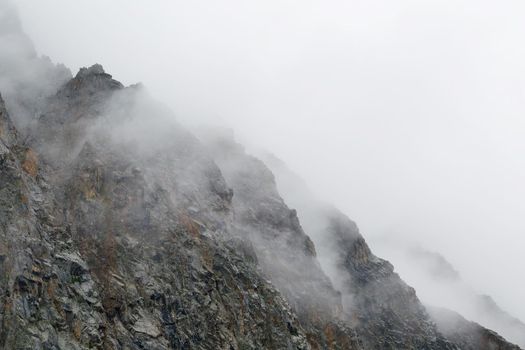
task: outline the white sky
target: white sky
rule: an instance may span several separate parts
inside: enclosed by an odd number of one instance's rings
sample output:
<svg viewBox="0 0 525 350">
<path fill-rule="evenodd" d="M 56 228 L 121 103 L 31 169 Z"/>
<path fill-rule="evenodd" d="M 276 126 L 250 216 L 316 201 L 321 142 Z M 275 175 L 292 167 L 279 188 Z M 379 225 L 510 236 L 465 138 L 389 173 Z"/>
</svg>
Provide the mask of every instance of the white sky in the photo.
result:
<svg viewBox="0 0 525 350">
<path fill-rule="evenodd" d="M 224 0 L 220 1 L 204 0 L 13 0 L 19 7 L 24 25 L 39 51 L 75 70 L 98 62 L 126 85 L 142 80 L 155 96 L 172 107 L 182 120 L 196 123 L 207 122 L 232 126 L 241 139 L 274 152 L 302 176 L 320 196 L 335 203 L 358 223 L 364 235 L 372 242 L 382 235 L 399 235 L 443 254 L 476 289 L 492 295 L 501 306 L 525 320 L 525 265 L 523 252 L 525 245 L 525 1 L 521 0 L 300 0 Z"/>
</svg>

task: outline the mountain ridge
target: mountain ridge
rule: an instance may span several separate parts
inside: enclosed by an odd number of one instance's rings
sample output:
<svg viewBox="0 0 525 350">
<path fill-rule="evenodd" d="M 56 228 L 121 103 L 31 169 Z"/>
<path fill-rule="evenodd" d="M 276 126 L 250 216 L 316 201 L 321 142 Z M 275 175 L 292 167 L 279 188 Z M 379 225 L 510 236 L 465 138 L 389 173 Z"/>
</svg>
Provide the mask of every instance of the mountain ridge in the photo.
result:
<svg viewBox="0 0 525 350">
<path fill-rule="evenodd" d="M 79 70 L 76 76 L 67 78 L 64 68 L 31 56 L 22 64 L 37 67 L 35 75 L 19 78 L 11 73 L 0 88 L 8 91 L 5 104 L 0 98 L 0 221 L 0 296 L 0 348 L 9 349 L 357 349 L 434 349 L 483 348 L 518 349 L 497 336 L 474 342 L 464 335 L 448 340 L 433 323 L 411 287 L 402 282 L 390 263 L 373 255 L 356 225 L 340 212 L 330 208 L 329 226 L 322 230 L 338 249 L 335 264 L 342 276 L 340 282 L 326 272 L 319 260 L 325 247 L 314 243 L 306 224 L 300 220 L 300 209 L 291 209 L 280 195 L 274 175 L 263 161 L 247 154 L 234 140 L 221 138 L 200 140 L 175 121 L 175 117 L 141 88 L 125 87 L 97 65 Z"/>
</svg>

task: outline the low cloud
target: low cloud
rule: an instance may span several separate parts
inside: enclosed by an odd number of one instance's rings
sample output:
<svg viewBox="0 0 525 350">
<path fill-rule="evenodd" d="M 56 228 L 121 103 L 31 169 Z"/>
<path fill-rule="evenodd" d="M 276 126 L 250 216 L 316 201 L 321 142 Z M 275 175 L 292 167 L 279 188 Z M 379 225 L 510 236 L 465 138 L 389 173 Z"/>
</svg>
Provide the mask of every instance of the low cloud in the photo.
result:
<svg viewBox="0 0 525 350">
<path fill-rule="evenodd" d="M 491 295 L 502 308 L 525 320 L 522 250 L 525 225 L 521 219 L 524 209 L 525 144 L 523 140 L 525 103 L 525 49 L 520 44 L 525 34 L 525 4 L 521 1 L 412 1 L 272 1 L 253 3 L 231 0 L 224 2 L 154 1 L 146 5 L 132 0 L 75 2 L 58 0 L 42 3 L 20 0 L 18 4 L 23 23 L 39 50 L 75 69 L 98 61 L 127 84 L 141 81 L 186 124 L 208 123 L 233 126 L 242 141 L 272 151 L 299 173 L 322 198 L 334 203 L 358 223 L 363 234 L 385 259 L 392 256 L 377 243 L 385 236 L 415 242 L 425 249 L 442 253 L 473 289 Z M 398 267 L 402 276 L 411 272 Z"/>
</svg>

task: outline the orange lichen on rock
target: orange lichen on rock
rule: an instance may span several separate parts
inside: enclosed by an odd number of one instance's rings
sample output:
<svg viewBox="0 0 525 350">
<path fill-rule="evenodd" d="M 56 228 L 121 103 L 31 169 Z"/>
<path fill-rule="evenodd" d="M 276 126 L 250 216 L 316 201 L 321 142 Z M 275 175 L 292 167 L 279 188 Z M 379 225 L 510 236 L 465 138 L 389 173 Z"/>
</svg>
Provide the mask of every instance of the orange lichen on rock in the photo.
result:
<svg viewBox="0 0 525 350">
<path fill-rule="evenodd" d="M 210 249 L 205 246 L 203 246 L 201 250 L 201 262 L 204 268 L 206 268 L 208 271 L 213 272 L 213 263 L 214 261 L 213 254 L 210 250 Z"/>
<path fill-rule="evenodd" d="M 25 153 L 24 160 L 22 164 L 22 169 L 28 174 L 33 177 L 37 177 L 36 176 L 38 172 L 38 159 L 36 153 L 30 148 L 28 148 Z"/>
<path fill-rule="evenodd" d="M 326 337 L 329 348 L 332 349 L 332 345 L 335 341 L 336 337 L 335 332 L 332 325 L 328 324 L 325 328 L 324 331 L 325 337 Z"/>
<path fill-rule="evenodd" d="M 84 195 L 86 199 L 94 199 L 97 195 L 95 189 L 91 188 L 88 188 L 84 189 Z"/>
<path fill-rule="evenodd" d="M 28 204 L 29 201 L 27 196 L 23 193 L 20 194 L 20 199 L 23 204 Z"/>
<path fill-rule="evenodd" d="M 76 340 L 80 340 L 81 339 L 82 331 L 82 326 L 81 322 L 77 319 L 75 319 L 72 326 L 72 333 Z"/>
<path fill-rule="evenodd" d="M 190 233 L 194 238 L 198 238 L 200 235 L 200 231 L 199 227 L 191 217 L 190 217 L 186 214 L 180 214 L 179 216 L 179 220 L 189 234 Z"/>
</svg>

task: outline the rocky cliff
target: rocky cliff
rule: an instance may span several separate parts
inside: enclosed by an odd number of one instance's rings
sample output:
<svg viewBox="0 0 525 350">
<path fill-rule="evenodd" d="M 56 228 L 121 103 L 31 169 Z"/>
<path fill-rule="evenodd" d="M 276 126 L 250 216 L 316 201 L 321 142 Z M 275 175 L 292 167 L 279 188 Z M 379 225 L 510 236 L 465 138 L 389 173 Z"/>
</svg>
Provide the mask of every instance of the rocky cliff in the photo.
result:
<svg viewBox="0 0 525 350">
<path fill-rule="evenodd" d="M 356 224 L 334 207 L 322 202 L 313 195 L 300 177 L 288 169 L 284 163 L 272 155 L 263 152 L 260 156 L 275 174 L 277 186 L 285 199 L 296 208 L 304 228 L 318 248 L 318 258 L 337 288 L 343 295 L 346 322 L 353 325 L 366 349 L 403 349 L 407 348 L 428 349 L 520 349 L 515 345 L 509 343 L 496 333 L 465 319 L 453 311 L 433 308 L 428 312 L 419 300 L 414 289 L 404 283 L 389 262 L 375 256 L 360 233 Z"/>
<path fill-rule="evenodd" d="M 419 349 L 456 349 L 475 345 L 480 349 L 505 349 L 511 346 L 498 336 L 496 343 L 472 343 L 468 329 L 460 335 L 447 336 L 432 322 L 414 292 L 394 272 L 391 264 L 373 255 L 354 223 L 334 209 L 312 212 L 291 209 L 282 198 L 272 172 L 261 160 L 249 155 L 230 138 L 217 137 L 200 140 L 176 122 L 170 111 L 152 98 L 142 86 L 125 87 L 98 65 L 82 69 L 72 78 L 65 69 L 26 50 L 13 50 L 1 60 L 34 73 L 28 76 L 17 70 L 2 69 L 0 104 L 0 349 Z M 17 21 L 0 28 L 1 43 L 18 43 L 22 35 Z M 322 232 L 326 239 L 317 239 Z"/>
<path fill-rule="evenodd" d="M 420 243 L 415 243 L 411 240 L 393 236 L 376 236 L 372 242 L 375 249 L 387 254 L 404 279 L 411 284 L 417 291 L 418 296 L 425 305 L 452 310 L 460 314 L 465 318 L 480 324 L 497 332 L 510 341 L 522 347 L 525 347 L 525 324 L 501 308 L 492 297 L 481 293 L 463 279 L 461 275 L 449 261 L 441 254 L 431 250 L 429 246 L 422 247 Z"/>
</svg>

